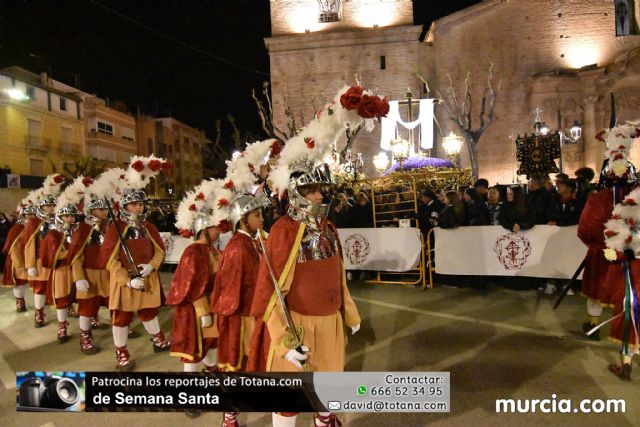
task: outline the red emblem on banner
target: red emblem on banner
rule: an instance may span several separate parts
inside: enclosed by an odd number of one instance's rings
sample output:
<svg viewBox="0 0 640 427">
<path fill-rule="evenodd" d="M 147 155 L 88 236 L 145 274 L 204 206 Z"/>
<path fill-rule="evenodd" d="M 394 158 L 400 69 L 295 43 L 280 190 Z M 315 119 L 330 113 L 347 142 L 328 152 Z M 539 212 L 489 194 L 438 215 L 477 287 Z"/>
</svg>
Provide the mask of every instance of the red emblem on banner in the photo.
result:
<svg viewBox="0 0 640 427">
<path fill-rule="evenodd" d="M 531 253 L 531 242 L 523 234 L 517 233 L 512 233 L 501 236 L 497 239 L 494 248 L 494 250 L 500 263 L 503 265 L 506 270 L 519 270 L 526 265 L 528 258 Z"/>
<path fill-rule="evenodd" d="M 345 243 L 345 253 L 349 261 L 353 265 L 359 265 L 363 264 L 366 260 L 370 252 L 370 246 L 369 242 L 363 235 L 357 234 L 352 234 L 346 238 Z"/>
</svg>

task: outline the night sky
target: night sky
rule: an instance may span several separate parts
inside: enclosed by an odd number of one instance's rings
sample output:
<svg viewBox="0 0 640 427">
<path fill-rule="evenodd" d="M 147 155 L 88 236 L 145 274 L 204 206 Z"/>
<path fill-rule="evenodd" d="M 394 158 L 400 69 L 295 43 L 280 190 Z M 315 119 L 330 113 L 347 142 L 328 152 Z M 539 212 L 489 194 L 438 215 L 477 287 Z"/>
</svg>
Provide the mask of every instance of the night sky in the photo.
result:
<svg viewBox="0 0 640 427">
<path fill-rule="evenodd" d="M 269 0 L 261 0 L 46 0 L 18 1 L 4 0 L 0 2 L 0 67 L 18 65 L 36 72 L 49 71 L 53 78 L 81 89 L 105 99 L 124 101 L 133 114 L 139 107 L 142 112 L 170 114 L 192 126 L 204 129 L 209 137 L 214 137 L 214 120 L 233 114 L 241 130 L 249 130 L 261 138 L 259 120 L 249 92 L 269 79 L 268 54 L 262 38 L 270 36 Z M 475 0 L 414 0 L 414 23 L 428 26 L 434 19 L 479 2 Z M 220 62 L 213 56 L 222 58 L 236 65 Z M 187 44 L 206 53 L 179 44 Z"/>
</svg>

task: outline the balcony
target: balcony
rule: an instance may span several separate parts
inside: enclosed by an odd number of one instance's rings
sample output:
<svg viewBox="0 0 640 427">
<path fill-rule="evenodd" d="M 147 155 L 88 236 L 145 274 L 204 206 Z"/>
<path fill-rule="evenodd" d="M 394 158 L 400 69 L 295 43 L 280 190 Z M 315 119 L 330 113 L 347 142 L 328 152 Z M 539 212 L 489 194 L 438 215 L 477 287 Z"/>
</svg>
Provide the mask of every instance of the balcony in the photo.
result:
<svg viewBox="0 0 640 427">
<path fill-rule="evenodd" d="M 37 136 L 27 135 L 25 138 L 25 144 L 29 152 L 38 152 L 44 154 L 50 151 L 52 144 L 52 140 L 49 138 L 45 138 Z"/>
<path fill-rule="evenodd" d="M 60 152 L 63 154 L 74 156 L 80 156 L 81 152 L 81 148 L 79 145 L 69 142 L 63 141 L 59 141 Z"/>
</svg>

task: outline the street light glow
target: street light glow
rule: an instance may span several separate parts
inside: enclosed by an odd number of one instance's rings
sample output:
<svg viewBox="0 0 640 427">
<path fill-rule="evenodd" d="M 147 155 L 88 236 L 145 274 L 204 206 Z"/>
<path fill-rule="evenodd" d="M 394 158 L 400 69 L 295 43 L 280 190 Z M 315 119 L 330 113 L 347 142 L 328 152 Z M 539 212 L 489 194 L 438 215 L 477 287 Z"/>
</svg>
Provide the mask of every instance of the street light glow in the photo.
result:
<svg viewBox="0 0 640 427">
<path fill-rule="evenodd" d="M 9 88 L 11 89 L 5 89 L 4 92 L 13 100 L 20 101 L 24 101 L 29 99 L 29 98 L 24 92 L 19 89 L 13 88 Z"/>
</svg>

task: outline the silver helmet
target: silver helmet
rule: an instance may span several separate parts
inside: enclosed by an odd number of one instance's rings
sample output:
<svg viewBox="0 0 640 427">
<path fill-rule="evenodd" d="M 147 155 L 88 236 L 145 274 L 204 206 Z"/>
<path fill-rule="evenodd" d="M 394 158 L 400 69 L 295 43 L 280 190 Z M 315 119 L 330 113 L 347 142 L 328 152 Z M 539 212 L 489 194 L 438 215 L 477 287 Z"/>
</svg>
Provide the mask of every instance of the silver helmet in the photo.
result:
<svg viewBox="0 0 640 427">
<path fill-rule="evenodd" d="M 56 197 L 52 195 L 47 195 L 40 199 L 37 205 L 41 208 L 45 206 L 55 206 L 56 204 Z"/>
<path fill-rule="evenodd" d="M 38 210 L 36 206 L 32 205 L 28 205 L 28 206 L 21 207 L 18 212 L 18 222 L 23 225 L 26 221 L 26 216 L 28 215 L 32 215 L 36 216 L 38 212 L 36 211 Z"/>
<path fill-rule="evenodd" d="M 325 163 L 316 166 L 306 161 L 297 164 L 291 169 L 293 170 L 288 185 L 288 194 L 291 205 L 297 210 L 317 218 L 323 218 L 327 216 L 329 208 L 329 203 L 313 203 L 305 198 L 299 191 L 300 188 L 312 185 L 331 186 L 335 184 L 329 165 Z"/>
<path fill-rule="evenodd" d="M 143 203 L 147 202 L 147 198 L 146 194 L 143 190 L 135 189 L 126 189 L 120 199 L 120 205 L 123 207 L 130 203 Z"/>
<path fill-rule="evenodd" d="M 69 228 L 62 218 L 62 216 L 67 215 L 72 215 L 76 217 L 79 213 L 77 207 L 73 204 L 69 203 L 58 209 L 55 213 L 55 219 L 56 225 L 62 228 Z"/>
<path fill-rule="evenodd" d="M 140 215 L 135 215 L 126 210 L 126 205 L 132 203 L 146 203 L 147 199 L 146 194 L 143 190 L 135 189 L 126 189 L 120 199 L 120 215 L 125 222 L 138 221 L 144 221 L 146 217 L 146 212 Z"/>
<path fill-rule="evenodd" d="M 89 214 L 91 210 L 96 209 L 108 209 L 108 206 L 106 200 L 102 197 L 99 196 L 95 194 L 91 194 L 90 196 L 90 200 L 85 207 L 85 213 Z"/>
<path fill-rule="evenodd" d="M 235 230 L 240 219 L 253 210 L 260 209 L 269 205 L 270 201 L 268 196 L 264 190 L 260 190 L 254 195 L 246 193 L 237 196 L 231 201 L 229 219 L 233 230 Z"/>
<path fill-rule="evenodd" d="M 193 225 L 194 239 L 197 239 L 198 234 L 203 230 L 213 225 L 212 216 L 214 211 L 210 209 L 204 209 L 199 211 L 194 221 Z"/>
</svg>

